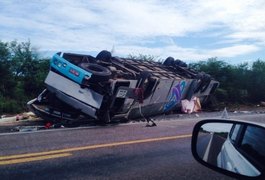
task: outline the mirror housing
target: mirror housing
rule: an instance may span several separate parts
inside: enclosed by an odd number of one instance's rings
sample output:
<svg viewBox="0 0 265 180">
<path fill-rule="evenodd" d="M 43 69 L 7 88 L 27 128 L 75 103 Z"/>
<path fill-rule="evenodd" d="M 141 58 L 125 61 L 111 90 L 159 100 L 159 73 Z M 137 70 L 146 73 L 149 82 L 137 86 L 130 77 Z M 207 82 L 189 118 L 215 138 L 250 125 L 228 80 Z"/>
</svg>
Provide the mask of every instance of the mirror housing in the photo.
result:
<svg viewBox="0 0 265 180">
<path fill-rule="evenodd" d="M 198 162 L 207 167 L 223 174 L 240 179 L 265 179 L 265 124 L 254 123 L 245 121 L 220 119 L 209 119 L 198 122 L 194 127 L 192 137 L 192 153 L 194 157 Z"/>
</svg>

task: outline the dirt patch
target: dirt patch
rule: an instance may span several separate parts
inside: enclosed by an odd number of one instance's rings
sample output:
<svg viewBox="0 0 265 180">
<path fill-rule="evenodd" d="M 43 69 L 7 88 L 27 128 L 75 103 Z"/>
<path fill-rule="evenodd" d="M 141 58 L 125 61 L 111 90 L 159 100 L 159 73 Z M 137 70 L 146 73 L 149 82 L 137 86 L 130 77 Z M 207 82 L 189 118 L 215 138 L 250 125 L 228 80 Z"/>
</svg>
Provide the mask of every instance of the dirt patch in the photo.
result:
<svg viewBox="0 0 265 180">
<path fill-rule="evenodd" d="M 227 110 L 230 111 L 246 111 L 263 112 L 265 111 L 265 107 L 263 106 L 258 104 L 258 105 L 253 104 L 249 105 L 235 104 L 231 104 L 227 106 Z"/>
</svg>

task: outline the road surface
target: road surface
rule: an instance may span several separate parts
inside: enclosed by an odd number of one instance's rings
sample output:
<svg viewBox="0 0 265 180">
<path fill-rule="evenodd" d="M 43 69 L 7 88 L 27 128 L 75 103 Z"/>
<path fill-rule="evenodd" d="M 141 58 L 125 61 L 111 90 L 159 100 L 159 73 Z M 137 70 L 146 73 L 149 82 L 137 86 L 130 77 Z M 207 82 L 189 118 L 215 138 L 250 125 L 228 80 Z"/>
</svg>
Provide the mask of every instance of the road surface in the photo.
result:
<svg viewBox="0 0 265 180">
<path fill-rule="evenodd" d="M 217 157 L 221 150 L 222 146 L 224 143 L 226 139 L 222 137 L 215 133 L 202 133 L 198 136 L 197 147 L 198 156 L 204 160 L 205 161 L 215 166 L 217 166 Z"/>
<path fill-rule="evenodd" d="M 194 124 L 201 119 L 188 119 L 172 118 L 167 120 L 157 122 L 158 127 L 145 127 L 145 123 L 133 123 L 121 125 L 100 127 L 87 127 L 68 129 L 59 129 L 48 131 L 41 131 L 25 133 L 5 133 L 0 135 L 0 180 L 9 179 L 229 179 L 228 177 L 215 172 L 202 166 L 193 159 L 190 148 L 191 144 L 191 134 Z M 262 121 L 264 115 L 259 115 L 259 120 Z M 253 116 L 248 116 L 247 119 L 253 118 Z M 253 119 L 257 119 L 256 115 Z"/>
</svg>

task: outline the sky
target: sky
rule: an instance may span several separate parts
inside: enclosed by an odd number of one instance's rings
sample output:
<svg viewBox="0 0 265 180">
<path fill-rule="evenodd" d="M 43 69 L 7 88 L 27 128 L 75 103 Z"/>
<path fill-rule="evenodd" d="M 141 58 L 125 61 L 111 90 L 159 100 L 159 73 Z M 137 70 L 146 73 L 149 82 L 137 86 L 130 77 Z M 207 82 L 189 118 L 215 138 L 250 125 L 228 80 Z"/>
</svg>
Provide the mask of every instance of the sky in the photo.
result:
<svg viewBox="0 0 265 180">
<path fill-rule="evenodd" d="M 252 62 L 258 59 L 265 60 L 265 0 L 259 0 L 142 0 L 39 0 L 0 0 L 0 41 L 5 42 L 16 40 L 20 42 L 26 42 L 30 40 L 32 46 L 36 47 L 41 54 L 50 55 L 58 51 L 95 55 L 102 50 L 110 50 L 114 56 L 126 57 L 129 55 L 151 55 L 160 59 L 164 59 L 170 56 L 179 59 L 190 62 L 205 60 L 212 57 L 216 57 L 229 63 L 236 64 L 247 62 Z"/>
<path fill-rule="evenodd" d="M 231 123 L 217 123 L 213 122 L 215 123 L 210 122 L 212 123 L 207 123 L 203 125 L 202 124 L 202 129 L 209 132 L 230 132 L 231 129 L 233 124 Z"/>
</svg>

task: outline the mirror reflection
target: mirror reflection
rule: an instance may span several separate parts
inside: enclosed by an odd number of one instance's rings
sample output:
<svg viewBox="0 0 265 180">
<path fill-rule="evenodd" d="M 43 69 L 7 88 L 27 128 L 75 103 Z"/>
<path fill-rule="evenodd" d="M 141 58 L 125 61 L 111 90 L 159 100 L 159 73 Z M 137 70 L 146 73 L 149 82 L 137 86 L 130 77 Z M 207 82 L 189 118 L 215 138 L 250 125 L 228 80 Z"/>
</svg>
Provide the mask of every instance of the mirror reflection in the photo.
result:
<svg viewBox="0 0 265 180">
<path fill-rule="evenodd" d="M 248 176 L 259 176 L 265 168 L 265 132 L 264 128 L 259 127 L 246 124 L 220 123 L 206 123 L 201 126 L 198 136 L 197 143 L 197 152 L 200 158 L 204 161 L 210 164 L 235 173 Z"/>
</svg>

